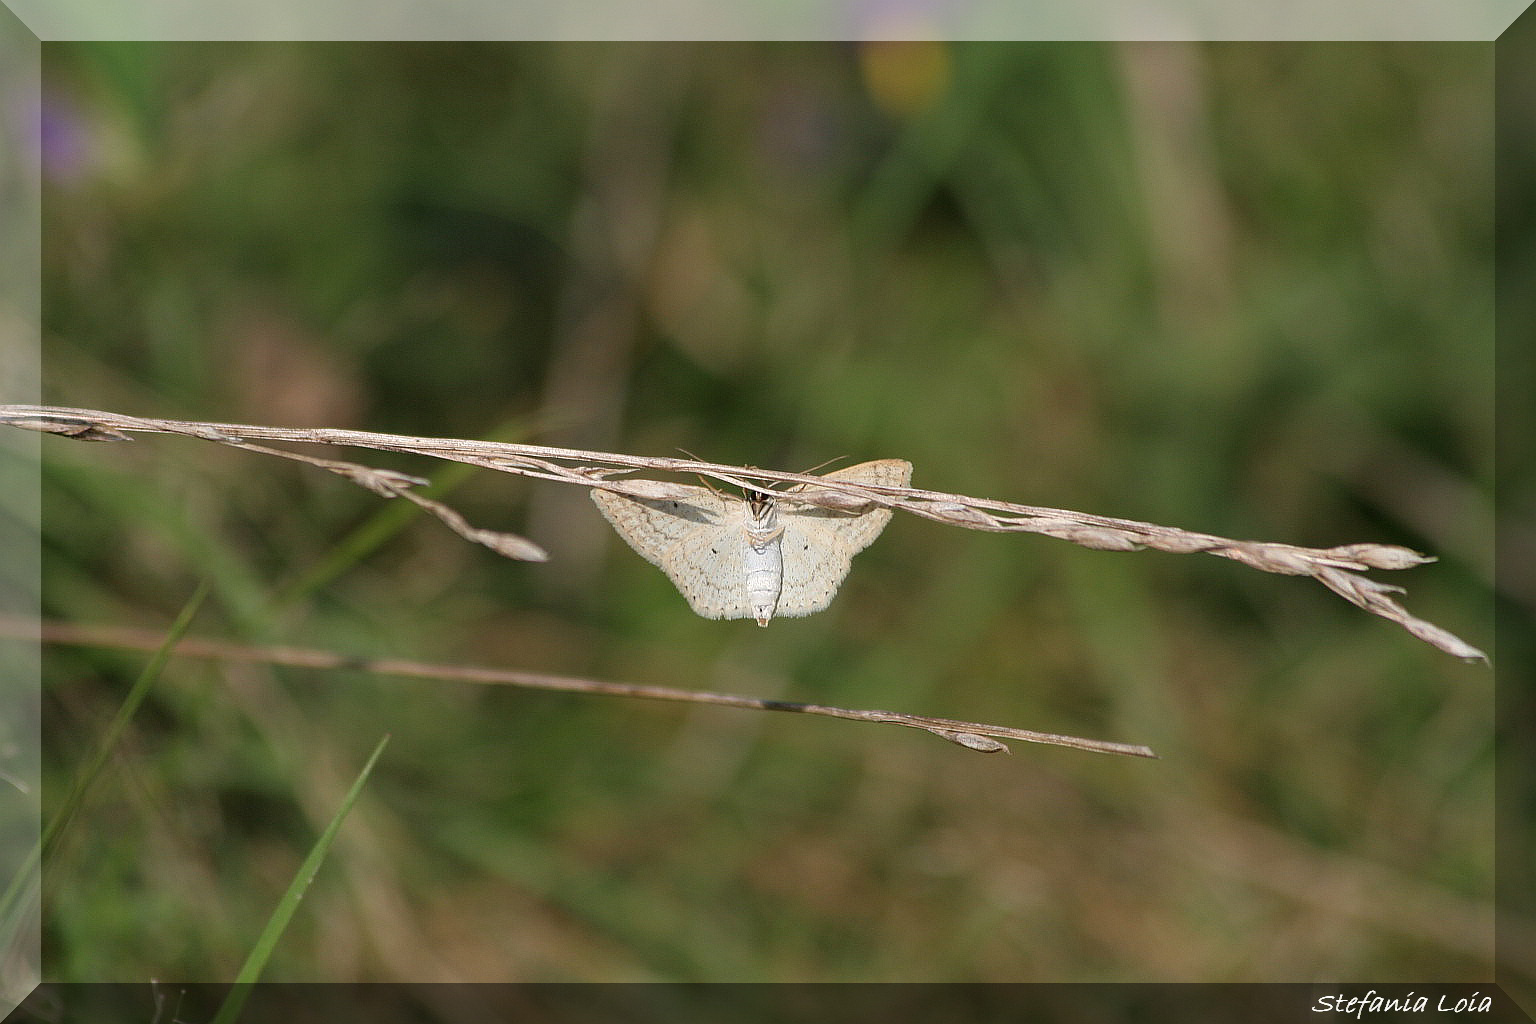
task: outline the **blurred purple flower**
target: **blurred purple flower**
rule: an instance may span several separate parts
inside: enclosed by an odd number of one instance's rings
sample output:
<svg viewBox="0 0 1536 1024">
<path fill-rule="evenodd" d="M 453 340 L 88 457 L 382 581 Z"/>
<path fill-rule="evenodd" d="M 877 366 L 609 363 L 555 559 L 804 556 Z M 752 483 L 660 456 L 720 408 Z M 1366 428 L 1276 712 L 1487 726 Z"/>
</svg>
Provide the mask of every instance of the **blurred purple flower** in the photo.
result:
<svg viewBox="0 0 1536 1024">
<path fill-rule="evenodd" d="M 968 6 L 965 0 L 856 0 L 850 8 L 850 39 L 858 40 L 887 39 L 943 39 L 956 14 Z"/>
<path fill-rule="evenodd" d="M 75 104 L 60 96 L 45 92 L 33 122 L 36 127 L 36 141 L 45 180 L 61 184 L 76 184 L 91 171 L 94 161 L 91 129 Z"/>
</svg>

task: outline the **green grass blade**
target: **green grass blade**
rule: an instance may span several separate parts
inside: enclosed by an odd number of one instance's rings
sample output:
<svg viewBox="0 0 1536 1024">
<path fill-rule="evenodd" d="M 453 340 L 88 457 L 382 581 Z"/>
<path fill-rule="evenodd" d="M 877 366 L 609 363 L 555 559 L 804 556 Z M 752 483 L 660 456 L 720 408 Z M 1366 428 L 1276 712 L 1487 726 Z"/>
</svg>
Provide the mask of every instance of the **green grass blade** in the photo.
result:
<svg viewBox="0 0 1536 1024">
<path fill-rule="evenodd" d="M 250 992 L 251 986 L 257 981 L 283 932 L 292 918 L 304 894 L 316 875 L 336 836 L 342 823 L 361 792 L 366 781 L 388 742 L 389 736 L 385 735 L 378 743 L 332 819 L 301 866 L 258 939 L 237 976 L 235 984 L 211 1024 L 232 1024 L 237 1018 Z"/>
<path fill-rule="evenodd" d="M 360 524 L 296 579 L 284 586 L 270 601 L 273 608 L 287 608 L 336 579 L 390 539 L 421 514 L 421 509 L 403 500 L 396 500 L 386 504 Z M 462 465 L 439 476 L 432 486 L 422 493 L 435 497 L 467 477 L 474 467 Z"/>
<path fill-rule="evenodd" d="M 0 950 L 8 949 L 21 928 L 27 912 L 25 895 L 32 884 L 41 858 L 54 850 L 65 829 L 82 803 L 112 752 L 152 686 L 159 677 L 174 648 L 189 627 L 208 594 L 211 585 L 205 580 L 190 598 L 169 630 L 163 643 L 140 674 L 113 718 L 90 760 L 79 770 L 62 804 L 49 820 L 39 841 L 34 844 L 0 897 Z"/>
<path fill-rule="evenodd" d="M 45 858 L 52 851 L 109 757 L 152 686 L 158 679 L 175 646 L 186 632 L 208 594 L 211 585 L 205 580 L 188 601 L 169 630 L 165 641 L 142 671 L 109 725 L 93 756 L 81 769 L 59 809 L 48 823 L 42 838 L 42 853 Z"/>
<path fill-rule="evenodd" d="M 421 509 L 405 501 L 390 501 L 355 528 L 310 568 L 283 587 L 271 600 L 272 609 L 285 609 L 333 581 L 387 542 L 421 514 Z M 432 476 L 432 483 L 420 492 L 423 496 L 440 499 L 450 494 L 477 472 L 479 467 L 464 463 L 451 463 Z M 527 430 L 510 421 L 489 434 L 490 439 L 513 440 L 526 436 Z"/>
</svg>

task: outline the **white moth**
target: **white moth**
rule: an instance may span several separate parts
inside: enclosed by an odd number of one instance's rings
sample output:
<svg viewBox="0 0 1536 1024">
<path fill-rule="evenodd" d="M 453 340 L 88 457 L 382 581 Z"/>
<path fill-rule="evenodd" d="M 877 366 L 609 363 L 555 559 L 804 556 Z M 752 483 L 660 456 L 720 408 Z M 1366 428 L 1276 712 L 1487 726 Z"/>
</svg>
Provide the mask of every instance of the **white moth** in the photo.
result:
<svg viewBox="0 0 1536 1024">
<path fill-rule="evenodd" d="M 638 553 L 664 571 L 699 616 L 716 619 L 752 618 L 763 627 L 775 616 L 801 617 L 826 609 L 850 569 L 852 557 L 873 542 L 891 519 L 891 510 L 877 506 L 854 510 L 831 509 L 794 501 L 792 496 L 808 488 L 799 484 L 782 491 L 750 490 L 742 497 L 727 496 L 697 485 L 669 485 L 666 498 L 642 498 L 594 488 L 591 496 L 604 516 Z M 903 459 L 886 459 L 858 464 L 825 474 L 825 479 L 893 486 L 908 486 L 913 466 Z"/>
</svg>

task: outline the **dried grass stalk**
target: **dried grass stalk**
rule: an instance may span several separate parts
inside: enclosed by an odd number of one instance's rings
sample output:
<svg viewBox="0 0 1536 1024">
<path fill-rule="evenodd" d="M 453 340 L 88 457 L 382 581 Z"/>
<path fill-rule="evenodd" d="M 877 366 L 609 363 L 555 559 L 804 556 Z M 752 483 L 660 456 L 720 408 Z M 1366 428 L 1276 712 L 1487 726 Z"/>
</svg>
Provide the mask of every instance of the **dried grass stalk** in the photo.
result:
<svg viewBox="0 0 1536 1024">
<path fill-rule="evenodd" d="M 248 646 L 185 636 L 174 645 L 173 655 L 316 669 L 339 669 L 379 674 L 576 693 L 722 706 L 751 710 L 788 712 L 916 728 L 970 750 L 986 753 L 1010 753 L 1003 738 L 1094 752 L 1157 759 L 1157 755 L 1148 747 L 1001 726 L 879 710 L 853 709 L 678 688 L 596 680 L 484 667 L 441 665 L 391 658 L 362 658 L 321 650 L 276 646 Z M 115 627 L 93 627 L 64 622 L 34 621 L 0 615 L 0 636 L 35 637 L 49 643 L 155 652 L 161 649 L 166 639 L 161 632 Z"/>
<path fill-rule="evenodd" d="M 818 476 L 715 464 L 687 458 L 635 456 L 512 443 L 404 436 L 351 430 L 288 428 L 145 418 L 92 410 L 28 405 L 0 405 L 0 423 L 92 441 L 128 441 L 130 431 L 178 434 L 304 462 L 337 473 L 386 497 L 406 497 L 465 537 L 512 558 L 541 561 L 548 556 L 527 538 L 473 528 L 451 509 L 412 493 L 423 481 L 405 474 L 269 448 L 252 442 L 256 439 L 355 447 L 425 455 L 536 478 L 612 490 L 642 497 L 664 497 L 671 485 L 664 481 L 613 477 L 635 470 L 695 474 L 740 487 L 799 482 L 809 488 L 781 498 L 837 509 L 883 506 L 952 526 L 996 532 L 1039 533 L 1098 550 L 1131 551 L 1147 548 L 1173 553 L 1204 553 L 1230 559 L 1261 571 L 1311 577 L 1358 607 L 1395 623 L 1432 646 L 1466 661 L 1486 661 L 1486 654 L 1447 631 L 1412 615 L 1390 595 L 1403 591 L 1361 575 L 1369 569 L 1399 570 L 1436 560 L 1401 546 L 1363 543 L 1319 549 L 1279 543 L 1237 540 L 1136 521 L 917 489 L 841 481 Z"/>
</svg>

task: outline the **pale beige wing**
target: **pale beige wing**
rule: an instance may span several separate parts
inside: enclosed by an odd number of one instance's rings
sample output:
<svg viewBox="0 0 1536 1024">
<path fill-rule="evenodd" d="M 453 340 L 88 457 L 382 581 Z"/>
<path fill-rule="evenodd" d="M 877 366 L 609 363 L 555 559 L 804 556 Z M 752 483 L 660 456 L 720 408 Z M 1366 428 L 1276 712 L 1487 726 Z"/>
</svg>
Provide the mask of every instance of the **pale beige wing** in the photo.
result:
<svg viewBox="0 0 1536 1024">
<path fill-rule="evenodd" d="M 775 615 L 781 617 L 801 617 L 823 610 L 829 605 L 849 571 L 854 551 L 835 531 L 807 516 L 781 514 L 782 584 Z"/>
<path fill-rule="evenodd" d="M 826 609 L 850 570 L 852 557 L 874 541 L 891 519 L 891 510 L 877 507 L 860 514 L 786 502 L 781 504 L 783 582 L 776 615 L 796 618 Z M 827 478 L 894 486 L 908 486 L 913 467 L 906 460 L 890 459 L 862 463 L 826 474 Z M 786 493 L 804 488 L 800 485 Z"/>
<path fill-rule="evenodd" d="M 636 552 L 663 570 L 697 615 L 714 619 L 753 618 L 746 591 L 742 549 L 744 533 L 741 502 L 723 498 L 707 488 L 690 486 L 683 497 L 664 499 L 643 499 L 595 488 L 591 490 L 593 500 L 605 518 Z"/>
<path fill-rule="evenodd" d="M 832 527 L 856 553 L 869 545 L 883 530 L 891 519 L 891 509 L 875 508 L 859 513 L 784 503 L 793 506 L 794 516 L 802 521 L 813 521 Z M 825 479 L 903 487 L 910 485 L 912 463 L 899 459 L 883 459 L 858 464 L 825 474 Z M 806 485 L 797 485 L 787 490 L 787 494 L 806 489 Z"/>
</svg>

